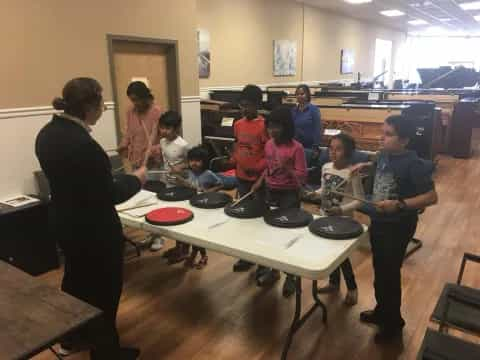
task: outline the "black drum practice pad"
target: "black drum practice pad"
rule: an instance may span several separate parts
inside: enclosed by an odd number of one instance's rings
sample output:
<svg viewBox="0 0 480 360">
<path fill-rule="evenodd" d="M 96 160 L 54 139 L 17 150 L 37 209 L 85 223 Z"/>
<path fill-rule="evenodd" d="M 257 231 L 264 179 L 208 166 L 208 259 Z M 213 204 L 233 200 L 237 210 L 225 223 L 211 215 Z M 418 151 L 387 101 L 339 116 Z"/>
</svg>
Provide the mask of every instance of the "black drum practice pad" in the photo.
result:
<svg viewBox="0 0 480 360">
<path fill-rule="evenodd" d="M 291 209 L 277 209 L 267 212 L 264 216 L 264 221 L 268 224 L 276 227 L 289 228 L 296 228 L 308 226 L 313 220 L 313 216 L 309 213 L 302 209 L 295 208 Z"/>
<path fill-rule="evenodd" d="M 154 210 L 147 214 L 145 218 L 147 222 L 153 225 L 162 226 L 167 226 L 178 225 L 186 223 L 192 220 L 194 216 L 190 210 L 182 208 L 174 207 L 167 207 Z"/>
<path fill-rule="evenodd" d="M 156 193 L 158 193 L 165 189 L 166 187 L 165 183 L 164 183 L 160 181 L 153 180 L 149 180 L 148 182 L 147 180 L 143 187 L 145 190 L 150 191 Z"/>
<path fill-rule="evenodd" d="M 313 221 L 309 226 L 309 230 L 314 234 L 328 239 L 345 240 L 355 238 L 361 235 L 364 231 L 362 225 L 355 220 L 349 217 L 335 216 L 329 217 L 323 217 Z"/>
<path fill-rule="evenodd" d="M 265 212 L 265 207 L 264 203 L 253 197 L 251 197 L 242 201 L 238 204 L 233 206 L 230 204 L 225 207 L 224 211 L 228 216 L 236 218 L 250 219 L 262 217 Z"/>
<path fill-rule="evenodd" d="M 196 193 L 194 189 L 186 187 L 169 187 L 171 188 L 166 188 L 157 193 L 157 197 L 161 200 L 166 201 L 183 201 L 188 200 L 193 197 Z"/>
<path fill-rule="evenodd" d="M 232 201 L 232 197 L 226 193 L 220 192 L 207 192 L 205 193 L 201 193 L 194 196 L 190 199 L 190 204 L 195 207 L 207 209 L 215 209 L 224 207 Z"/>
</svg>

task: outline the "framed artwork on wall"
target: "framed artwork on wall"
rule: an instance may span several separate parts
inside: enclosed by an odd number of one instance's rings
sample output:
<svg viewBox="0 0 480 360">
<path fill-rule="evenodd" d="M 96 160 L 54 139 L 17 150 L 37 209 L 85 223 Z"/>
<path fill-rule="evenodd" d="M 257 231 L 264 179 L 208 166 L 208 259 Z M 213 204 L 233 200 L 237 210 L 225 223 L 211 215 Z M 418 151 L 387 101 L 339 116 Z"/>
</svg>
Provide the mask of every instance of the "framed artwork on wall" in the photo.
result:
<svg viewBox="0 0 480 360">
<path fill-rule="evenodd" d="M 345 74 L 351 74 L 353 73 L 353 69 L 355 62 L 355 55 L 353 50 L 349 49 L 342 49 L 341 52 L 341 59 L 340 72 L 342 75 Z"/>
<path fill-rule="evenodd" d="M 273 76 L 295 76 L 297 69 L 297 42 L 289 40 L 274 40 L 274 67 Z"/>
<path fill-rule="evenodd" d="M 197 29 L 198 51 L 198 58 L 199 74 L 199 78 L 205 79 L 210 77 L 211 56 L 210 49 L 210 34 L 208 30 L 202 29 Z"/>
</svg>

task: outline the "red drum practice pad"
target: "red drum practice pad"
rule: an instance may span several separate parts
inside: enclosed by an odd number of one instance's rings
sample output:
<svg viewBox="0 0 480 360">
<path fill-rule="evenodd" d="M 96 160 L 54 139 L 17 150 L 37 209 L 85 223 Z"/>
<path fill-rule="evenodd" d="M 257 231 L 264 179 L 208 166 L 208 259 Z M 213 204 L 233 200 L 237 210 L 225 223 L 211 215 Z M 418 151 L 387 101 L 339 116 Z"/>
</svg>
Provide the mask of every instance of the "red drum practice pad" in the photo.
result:
<svg viewBox="0 0 480 360">
<path fill-rule="evenodd" d="M 161 200 L 166 201 L 183 201 L 188 200 L 193 197 L 196 193 L 197 192 L 193 189 L 188 187 L 182 187 L 178 186 L 180 187 L 174 187 L 166 188 L 157 193 L 157 197 Z"/>
<path fill-rule="evenodd" d="M 323 217 L 313 221 L 309 226 L 309 230 L 314 234 L 327 239 L 343 240 L 352 239 L 357 237 L 363 234 L 364 230 L 363 226 L 355 220 L 349 217 L 335 216 L 328 217 Z"/>
<path fill-rule="evenodd" d="M 268 224 L 276 227 L 289 228 L 298 228 L 308 226 L 313 220 L 313 216 L 309 213 L 302 209 L 296 208 L 290 209 L 278 209 L 272 210 L 267 212 L 264 217 L 264 221 Z"/>
<path fill-rule="evenodd" d="M 164 207 L 152 211 L 146 215 L 146 221 L 152 225 L 163 226 L 167 226 L 178 225 L 186 223 L 192 220 L 194 216 L 190 210 L 182 208 L 174 207 Z"/>
<path fill-rule="evenodd" d="M 197 194 L 190 199 L 190 204 L 195 207 L 206 209 L 216 209 L 225 207 L 228 204 L 232 202 L 232 197 L 226 193 L 220 192 L 207 192 L 205 193 Z"/>
</svg>

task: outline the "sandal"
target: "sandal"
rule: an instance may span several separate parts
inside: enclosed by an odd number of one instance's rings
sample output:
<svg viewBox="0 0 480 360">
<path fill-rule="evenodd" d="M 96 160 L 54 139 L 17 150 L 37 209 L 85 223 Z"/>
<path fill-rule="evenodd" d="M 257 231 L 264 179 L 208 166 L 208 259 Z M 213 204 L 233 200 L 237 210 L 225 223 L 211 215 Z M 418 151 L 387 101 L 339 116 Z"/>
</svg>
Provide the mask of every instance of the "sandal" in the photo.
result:
<svg viewBox="0 0 480 360">
<path fill-rule="evenodd" d="M 200 270 L 204 268 L 207 265 L 208 261 L 208 256 L 204 255 L 206 256 L 202 256 L 200 260 L 196 263 L 196 269 Z"/>
</svg>

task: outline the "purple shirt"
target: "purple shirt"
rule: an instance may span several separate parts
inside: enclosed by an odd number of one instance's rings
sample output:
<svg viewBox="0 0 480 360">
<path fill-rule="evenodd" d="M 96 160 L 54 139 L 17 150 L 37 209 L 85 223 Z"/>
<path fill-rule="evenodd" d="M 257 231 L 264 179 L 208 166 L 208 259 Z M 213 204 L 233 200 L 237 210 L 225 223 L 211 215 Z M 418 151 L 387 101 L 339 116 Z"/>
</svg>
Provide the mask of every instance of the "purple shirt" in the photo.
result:
<svg viewBox="0 0 480 360">
<path fill-rule="evenodd" d="M 303 145 L 294 140 L 287 144 L 276 145 L 272 138 L 266 144 L 265 149 L 265 153 L 267 165 L 266 174 L 266 182 L 268 187 L 274 189 L 286 190 L 289 189 L 298 189 L 305 183 L 307 176 L 307 169 Z"/>
</svg>

